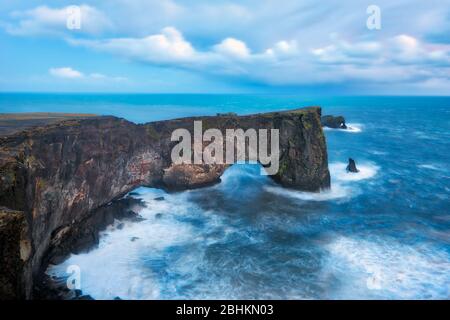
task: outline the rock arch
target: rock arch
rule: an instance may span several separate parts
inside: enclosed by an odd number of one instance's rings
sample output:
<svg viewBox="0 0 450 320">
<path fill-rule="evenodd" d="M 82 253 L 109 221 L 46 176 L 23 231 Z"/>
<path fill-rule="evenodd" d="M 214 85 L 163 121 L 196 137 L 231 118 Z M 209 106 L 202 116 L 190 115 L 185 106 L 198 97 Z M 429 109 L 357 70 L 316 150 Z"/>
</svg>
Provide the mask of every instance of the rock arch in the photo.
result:
<svg viewBox="0 0 450 320">
<path fill-rule="evenodd" d="M 193 121 L 202 120 L 205 128 L 217 128 L 222 131 L 231 128 L 280 129 L 280 165 L 278 173 L 271 177 L 283 186 L 313 192 L 329 187 L 330 179 L 325 138 L 320 123 L 321 110 L 318 106 L 288 111 L 241 116 L 225 114 L 209 117 L 184 118 L 137 125 L 126 120 L 113 117 L 96 117 L 58 122 L 3 137 L 0 141 L 0 208 L 0 231 L 5 234 L 12 230 L 22 236 L 4 240 L 8 248 L 0 257 L 0 287 L 9 289 L 0 289 L 0 298 L 31 297 L 34 279 L 42 272 L 44 258 L 56 236 L 61 236 L 60 230 L 69 231 L 92 214 L 96 209 L 140 186 L 160 187 L 179 190 L 204 186 L 218 181 L 225 170 L 227 165 L 173 165 L 170 156 L 173 143 L 170 139 L 171 133 L 178 128 L 192 128 Z"/>
</svg>

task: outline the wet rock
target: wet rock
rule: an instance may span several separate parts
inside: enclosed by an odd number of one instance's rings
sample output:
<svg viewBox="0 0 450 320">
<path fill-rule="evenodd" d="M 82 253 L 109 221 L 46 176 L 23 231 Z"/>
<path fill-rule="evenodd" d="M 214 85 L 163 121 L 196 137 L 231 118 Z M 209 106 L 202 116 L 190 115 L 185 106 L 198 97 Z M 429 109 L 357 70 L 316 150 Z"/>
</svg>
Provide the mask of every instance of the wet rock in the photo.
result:
<svg viewBox="0 0 450 320">
<path fill-rule="evenodd" d="M 8 239 L 1 238 L 0 244 L 6 243 L 4 250 L 0 250 L 0 282 L 5 281 L 5 289 L 0 292 L 0 298 L 32 297 L 34 282 L 50 262 L 60 261 L 72 252 L 77 253 L 89 250 L 99 242 L 98 233 L 117 219 L 132 214 L 134 219 L 141 219 L 132 213 L 139 211 L 129 203 L 138 200 L 131 197 L 123 199 L 122 205 L 115 205 L 116 200 L 122 198 L 128 193 L 141 186 L 161 187 L 170 190 L 183 190 L 211 185 L 220 181 L 220 177 L 229 165 L 218 164 L 206 165 L 176 165 L 171 162 L 171 151 L 174 145 L 171 136 L 174 130 L 184 128 L 193 133 L 195 120 L 201 120 L 204 128 L 216 128 L 224 133 L 228 129 L 278 129 L 280 136 L 279 155 L 280 165 L 278 173 L 271 177 L 283 186 L 305 191 L 318 191 L 330 186 L 326 143 L 320 123 L 321 110 L 319 106 L 280 112 L 238 116 L 214 116 L 176 119 L 137 125 L 123 119 L 109 116 L 67 120 L 29 129 L 0 137 L 0 205 L 23 214 L 10 221 L 9 214 L 3 216 Z M 27 224 L 30 231 L 22 237 L 23 223 Z"/>
<path fill-rule="evenodd" d="M 355 161 L 351 158 L 349 158 L 347 167 L 346 168 L 347 172 L 349 172 L 356 173 L 360 171 L 357 169 Z"/>
<path fill-rule="evenodd" d="M 161 197 L 154 198 L 153 200 L 157 201 L 161 201 L 165 200 L 165 198 L 161 196 Z"/>
<path fill-rule="evenodd" d="M 129 240 L 133 242 L 140 239 L 139 237 L 133 237 Z"/>
<path fill-rule="evenodd" d="M 327 127 L 335 129 L 347 129 L 347 126 L 346 126 L 344 117 L 340 116 L 339 116 L 326 115 L 321 117 L 321 124 L 323 127 Z"/>
<path fill-rule="evenodd" d="M 156 219 L 158 219 L 162 218 L 163 214 L 161 213 L 157 213 L 155 216 Z"/>
<path fill-rule="evenodd" d="M 47 254 L 44 258 L 48 263 L 57 264 L 61 263 L 72 253 L 79 254 L 90 250 L 98 245 L 100 232 L 106 229 L 106 227 L 113 224 L 116 219 L 121 220 L 137 222 L 144 220 L 136 211 L 139 211 L 145 207 L 142 199 L 126 198 L 117 200 L 113 201 L 108 205 L 103 206 L 93 211 L 87 218 L 69 226 L 60 227 L 52 233 L 52 239 Z M 117 228 L 123 228 L 123 222 Z M 128 209 L 133 208 L 134 210 Z"/>
</svg>

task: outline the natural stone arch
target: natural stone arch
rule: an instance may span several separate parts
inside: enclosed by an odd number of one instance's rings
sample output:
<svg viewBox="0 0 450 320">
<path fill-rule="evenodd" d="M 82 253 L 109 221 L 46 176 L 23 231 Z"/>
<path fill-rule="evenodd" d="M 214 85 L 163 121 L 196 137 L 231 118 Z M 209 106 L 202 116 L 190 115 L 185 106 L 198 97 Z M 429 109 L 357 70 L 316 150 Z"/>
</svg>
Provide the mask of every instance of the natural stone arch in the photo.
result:
<svg viewBox="0 0 450 320">
<path fill-rule="evenodd" d="M 21 259 L 21 264 L 12 268 L 2 268 L 0 277 L 6 274 L 14 276 L 5 278 L 8 286 L 14 289 L 10 292 L 0 292 L 0 298 L 31 297 L 34 280 L 40 275 L 48 251 L 53 242 L 57 236 L 63 235 L 57 230 L 65 230 L 65 234 L 76 233 L 80 224 L 102 207 L 140 186 L 186 189 L 216 182 L 224 172 L 227 165 L 217 165 L 206 167 L 174 166 L 171 160 L 171 133 L 178 128 L 191 128 L 194 120 L 203 120 L 204 129 L 213 128 L 224 130 L 231 128 L 278 129 L 280 134 L 280 170 L 272 178 L 283 186 L 308 191 L 317 191 L 330 186 L 326 145 L 320 122 L 321 109 L 316 107 L 289 111 L 241 116 L 230 114 L 207 117 L 184 118 L 139 125 L 114 117 L 95 117 L 59 122 L 17 133 L 0 139 L 0 203 L 5 219 L 0 216 L 0 223 L 4 228 L 21 234 L 20 238 L 15 239 L 7 251 L 1 253 L 0 262 L 2 266 L 10 266 L 11 259 Z M 20 225 L 8 218 L 12 210 L 20 219 Z M 32 250 L 25 255 L 19 251 L 24 242 Z"/>
</svg>

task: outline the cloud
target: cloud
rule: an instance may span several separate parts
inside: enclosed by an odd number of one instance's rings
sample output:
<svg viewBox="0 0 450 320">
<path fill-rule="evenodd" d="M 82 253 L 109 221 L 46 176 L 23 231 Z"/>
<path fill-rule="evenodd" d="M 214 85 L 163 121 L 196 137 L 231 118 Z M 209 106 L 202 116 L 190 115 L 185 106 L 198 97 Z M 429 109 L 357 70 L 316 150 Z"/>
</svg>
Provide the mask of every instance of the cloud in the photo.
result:
<svg viewBox="0 0 450 320">
<path fill-rule="evenodd" d="M 51 68 L 49 71 L 50 74 L 55 77 L 67 79 L 75 79 L 82 78 L 84 75 L 80 72 L 71 68 L 72 67 L 62 67 L 58 68 Z"/>
<path fill-rule="evenodd" d="M 369 42 L 367 41 L 353 43 L 343 40 L 334 39 L 331 44 L 324 47 L 314 48 L 310 52 L 316 57 L 318 62 L 328 64 L 367 64 L 373 63 L 381 56 L 383 49 L 381 43 L 374 41 Z"/>
<path fill-rule="evenodd" d="M 70 30 L 67 25 L 73 11 L 71 6 L 60 8 L 51 8 L 47 6 L 40 6 L 33 9 L 22 11 L 15 11 L 11 13 L 12 22 L 6 24 L 6 31 L 10 34 L 20 36 L 51 35 L 61 35 L 69 32 L 76 32 L 82 34 L 98 35 L 112 26 L 108 18 L 100 11 L 94 7 L 87 5 L 82 5 L 78 7 L 80 10 L 80 29 Z"/>
<path fill-rule="evenodd" d="M 76 70 L 71 67 L 60 67 L 56 68 L 49 68 L 49 74 L 53 76 L 53 77 L 72 80 L 76 79 L 78 80 L 83 79 L 81 80 L 96 81 L 125 81 L 128 79 L 124 77 L 113 77 L 109 76 L 99 73 L 91 73 L 86 75 L 80 71 Z"/>
<path fill-rule="evenodd" d="M 396 62 L 404 64 L 415 64 L 419 63 L 428 64 L 437 64 L 441 66 L 450 66 L 450 46 L 446 45 L 426 44 L 411 36 L 403 34 L 390 39 L 392 46 L 391 46 L 393 58 Z"/>
<path fill-rule="evenodd" d="M 339 85 L 356 84 L 366 86 L 386 84 L 404 86 L 409 85 L 438 86 L 442 88 L 447 86 L 450 78 L 450 43 L 448 33 L 450 29 L 450 0 L 444 0 L 432 5 L 418 0 L 396 2 L 381 0 L 376 4 L 381 7 L 382 29 L 376 32 L 366 29 L 367 5 L 354 0 L 344 2 L 326 1 L 318 7 L 313 0 L 298 1 L 286 0 L 281 7 L 278 1 L 198 0 L 194 2 L 177 0 L 118 0 L 100 1 L 94 0 L 88 5 L 82 5 L 82 30 L 69 32 L 66 27 L 67 7 L 53 8 L 41 6 L 29 10 L 15 11 L 6 21 L 6 30 L 13 35 L 32 36 L 53 35 L 62 36 L 67 43 L 120 57 L 115 62 L 119 63 L 136 61 L 141 74 L 146 70 L 142 63 L 171 70 L 175 69 L 208 79 L 213 75 L 227 83 L 245 83 L 268 86 Z M 85 81 L 101 81 L 114 78 L 95 73 L 85 73 L 81 78 Z"/>
<path fill-rule="evenodd" d="M 225 39 L 220 43 L 214 46 L 214 50 L 220 54 L 234 58 L 248 58 L 250 55 L 250 51 L 245 42 L 232 38 L 229 38 Z"/>
<path fill-rule="evenodd" d="M 84 40 L 70 39 L 71 44 L 90 48 L 147 63 L 193 70 L 197 72 L 235 77 L 267 85 L 292 85 L 338 83 L 344 83 L 348 81 L 358 81 L 391 83 L 397 81 L 422 81 L 434 73 L 443 71 L 434 70 L 435 67 L 450 67 L 450 47 L 429 45 L 412 36 L 403 34 L 381 41 L 353 41 L 345 40 L 336 35 L 331 36 L 329 44 L 322 47 L 311 48 L 300 46 L 296 40 L 279 40 L 268 48 L 253 52 L 243 40 L 229 37 L 204 50 L 196 49 L 175 27 L 166 27 L 160 33 L 140 38 L 115 38 L 103 40 Z"/>
<path fill-rule="evenodd" d="M 172 27 L 167 27 L 162 30 L 160 34 L 156 34 L 141 38 L 115 38 L 103 40 L 82 40 L 72 39 L 68 40 L 70 44 L 84 46 L 98 50 L 111 53 L 138 60 L 157 63 L 180 62 L 188 62 L 195 58 L 196 53 L 191 44 L 185 40 L 179 31 Z"/>
<path fill-rule="evenodd" d="M 114 54 L 132 60 L 158 65 L 169 66 L 215 74 L 236 75 L 249 73 L 248 67 L 256 63 L 276 59 L 279 57 L 285 57 L 287 52 L 292 50 L 293 42 L 282 41 L 271 48 L 259 53 L 252 53 L 245 42 L 241 40 L 233 38 L 227 38 L 205 50 L 198 50 L 188 41 L 184 37 L 179 30 L 173 27 L 167 27 L 162 29 L 160 33 L 146 36 L 141 38 L 115 38 L 100 40 L 78 39 L 71 38 L 67 40 L 71 45 L 85 47 L 99 51 Z"/>
<path fill-rule="evenodd" d="M 289 41 L 284 40 L 277 42 L 273 47 L 266 50 L 266 54 L 280 56 L 288 56 L 298 54 L 298 48 L 297 41 L 293 40 Z"/>
<path fill-rule="evenodd" d="M 229 37 L 214 45 L 208 50 L 198 50 L 188 41 L 184 37 L 180 31 L 173 27 L 165 27 L 157 34 L 150 35 L 140 38 L 114 38 L 98 40 L 69 38 L 68 43 L 75 46 L 82 46 L 100 51 L 114 54 L 128 58 L 158 64 L 183 65 L 189 66 L 194 69 L 197 66 L 208 66 L 221 63 L 228 64 L 245 60 L 249 61 L 273 58 L 275 57 L 279 58 L 291 56 L 297 52 L 297 45 L 295 41 L 279 41 L 272 47 L 258 53 L 252 53 L 246 43 L 241 40 Z M 185 65 L 187 61 L 190 65 Z"/>
</svg>

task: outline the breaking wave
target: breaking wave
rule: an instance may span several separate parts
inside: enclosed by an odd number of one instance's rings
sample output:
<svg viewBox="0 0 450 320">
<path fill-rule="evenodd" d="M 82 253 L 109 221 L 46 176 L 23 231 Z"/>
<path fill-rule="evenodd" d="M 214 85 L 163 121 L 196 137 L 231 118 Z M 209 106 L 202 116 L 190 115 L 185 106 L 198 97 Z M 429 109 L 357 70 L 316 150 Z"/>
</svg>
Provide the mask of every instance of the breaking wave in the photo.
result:
<svg viewBox="0 0 450 320">
<path fill-rule="evenodd" d="M 332 181 L 338 181 L 342 182 L 357 181 L 373 178 L 377 174 L 379 167 L 371 163 L 357 163 L 356 165 L 359 172 L 355 173 L 351 172 L 347 172 L 346 168 L 348 164 L 341 162 L 330 163 L 329 168 L 330 172 Z"/>
<path fill-rule="evenodd" d="M 320 192 L 306 192 L 291 190 L 282 187 L 276 186 L 265 186 L 265 190 L 274 194 L 282 196 L 286 196 L 292 198 L 307 201 L 324 201 L 340 199 L 350 197 L 352 191 L 349 186 L 344 186 L 340 184 L 333 184 L 329 190 L 324 190 Z"/>
<path fill-rule="evenodd" d="M 355 173 L 347 172 L 346 169 L 347 164 L 342 162 L 330 163 L 329 167 L 331 178 L 331 188 L 317 193 L 311 192 L 306 192 L 291 190 L 278 186 L 270 185 L 263 187 L 267 191 L 279 195 L 306 201 L 325 201 L 342 199 L 341 200 L 349 199 L 360 194 L 360 188 L 356 185 L 352 185 L 351 182 L 354 182 L 373 178 L 377 173 L 379 167 L 370 163 L 366 163 L 356 164 L 359 172 Z"/>
<path fill-rule="evenodd" d="M 447 299 L 450 288 L 450 275 L 448 271 L 450 267 L 450 255 L 444 250 L 430 246 L 418 246 L 401 244 L 390 238 L 377 237 L 371 240 L 357 239 L 349 237 L 339 237 L 326 247 L 330 254 L 327 259 L 323 273 L 326 274 L 330 272 L 343 279 L 341 286 L 330 298 L 346 299 L 344 298 L 375 299 Z"/>
<path fill-rule="evenodd" d="M 334 131 L 352 133 L 358 133 L 362 132 L 363 126 L 362 124 L 356 123 L 347 123 L 347 129 L 340 129 L 325 127 L 322 129 L 325 131 Z"/>
</svg>

